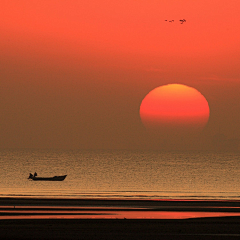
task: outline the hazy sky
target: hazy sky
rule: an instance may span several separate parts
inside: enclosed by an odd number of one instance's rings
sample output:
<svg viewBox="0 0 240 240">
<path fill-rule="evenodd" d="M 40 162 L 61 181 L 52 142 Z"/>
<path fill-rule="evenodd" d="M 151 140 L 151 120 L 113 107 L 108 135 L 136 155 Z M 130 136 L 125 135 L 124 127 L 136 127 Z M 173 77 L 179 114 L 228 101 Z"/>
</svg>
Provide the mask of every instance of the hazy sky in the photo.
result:
<svg viewBox="0 0 240 240">
<path fill-rule="evenodd" d="M 173 83 L 185 84 L 200 91 L 208 101 L 210 109 L 209 121 L 203 132 L 192 139 L 182 139 L 180 148 L 219 149 L 236 149 L 240 138 L 240 14 L 240 2 L 236 0 L 197 0 L 193 1 L 185 0 L 125 0 L 120 1 L 112 0 L 73 1 L 59 0 L 2 0 L 0 4 L 0 148 L 33 148 L 142 149 L 147 148 L 172 149 L 171 138 L 166 141 L 159 136 L 150 134 L 143 125 L 139 116 L 139 109 L 142 100 L 151 90 L 162 85 Z M 181 24 L 180 19 L 187 19 Z"/>
</svg>

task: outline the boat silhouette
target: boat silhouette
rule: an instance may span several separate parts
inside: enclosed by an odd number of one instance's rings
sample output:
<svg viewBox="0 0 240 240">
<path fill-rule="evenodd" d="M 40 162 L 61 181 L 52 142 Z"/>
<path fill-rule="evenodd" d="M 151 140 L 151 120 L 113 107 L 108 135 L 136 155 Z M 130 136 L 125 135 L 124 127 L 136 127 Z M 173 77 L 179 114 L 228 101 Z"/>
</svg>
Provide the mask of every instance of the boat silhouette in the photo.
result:
<svg viewBox="0 0 240 240">
<path fill-rule="evenodd" d="M 63 181 L 66 177 L 67 175 L 58 176 L 50 177 L 37 177 L 37 173 L 34 173 L 34 175 L 30 173 L 29 177 L 27 178 L 32 180 L 35 181 Z"/>
</svg>

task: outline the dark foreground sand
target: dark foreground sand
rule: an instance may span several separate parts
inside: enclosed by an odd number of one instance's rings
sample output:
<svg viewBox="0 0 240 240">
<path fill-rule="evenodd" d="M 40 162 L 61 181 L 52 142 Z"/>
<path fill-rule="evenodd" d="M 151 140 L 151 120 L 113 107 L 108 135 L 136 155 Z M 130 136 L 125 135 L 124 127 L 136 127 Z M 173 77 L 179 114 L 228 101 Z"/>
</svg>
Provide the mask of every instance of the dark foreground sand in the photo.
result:
<svg viewBox="0 0 240 240">
<path fill-rule="evenodd" d="M 68 220 L 57 219 L 53 220 L 42 220 L 38 219 L 28 220 L 7 220 L 1 221 L 0 230 L 1 239 L 240 239 L 240 218 L 229 217 L 231 218 L 221 218 L 181 220 L 95 220 L 91 219 L 85 220 L 80 219 Z"/>
<path fill-rule="evenodd" d="M 115 218 L 111 219 L 104 219 L 104 213 L 101 219 L 90 219 L 98 215 L 103 209 L 109 211 L 109 214 L 123 211 L 135 212 L 140 210 L 142 211 L 174 213 L 183 213 L 186 211 L 191 211 L 204 213 L 206 211 L 210 212 L 239 213 L 239 201 L 146 201 L 95 200 L 76 200 L 46 199 L 28 199 L 0 198 L 0 205 L 1 209 L 0 216 L 4 218 L 0 220 L 0 239 L 240 239 L 240 216 L 180 219 L 119 219 Z M 81 219 L 81 214 L 74 215 L 76 208 L 82 209 L 96 213 L 96 215 L 89 214 L 89 219 Z M 70 213 L 77 217 L 73 219 L 62 219 L 64 215 Z M 53 209 L 60 210 L 61 215 L 56 215 Z M 56 219 L 49 219 L 45 217 L 54 215 Z M 11 216 L 13 219 L 3 219 L 7 216 Z M 22 219 L 27 215 L 31 219 Z M 34 213 L 36 209 L 41 212 Z M 67 213 L 62 211 L 68 209 Z M 21 219 L 14 219 L 16 216 Z M 46 219 L 39 219 L 44 216 Z"/>
</svg>

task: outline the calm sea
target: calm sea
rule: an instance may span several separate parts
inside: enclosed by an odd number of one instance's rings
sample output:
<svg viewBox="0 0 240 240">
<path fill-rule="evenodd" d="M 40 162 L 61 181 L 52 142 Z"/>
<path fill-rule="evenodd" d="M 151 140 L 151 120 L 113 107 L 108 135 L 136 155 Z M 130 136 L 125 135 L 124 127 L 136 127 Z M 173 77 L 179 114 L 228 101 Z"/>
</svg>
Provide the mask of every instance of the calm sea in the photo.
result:
<svg viewBox="0 0 240 240">
<path fill-rule="evenodd" d="M 74 151 L 56 150 L 0 150 L 0 197 L 50 197 L 73 198 L 85 198 L 156 199 L 240 199 L 240 153 L 169 153 L 138 151 L 82 151 L 78 150 Z M 67 178 L 62 182 L 32 181 L 27 179 L 30 172 L 34 174 L 35 170 L 39 176 L 51 176 L 67 174 Z"/>
</svg>

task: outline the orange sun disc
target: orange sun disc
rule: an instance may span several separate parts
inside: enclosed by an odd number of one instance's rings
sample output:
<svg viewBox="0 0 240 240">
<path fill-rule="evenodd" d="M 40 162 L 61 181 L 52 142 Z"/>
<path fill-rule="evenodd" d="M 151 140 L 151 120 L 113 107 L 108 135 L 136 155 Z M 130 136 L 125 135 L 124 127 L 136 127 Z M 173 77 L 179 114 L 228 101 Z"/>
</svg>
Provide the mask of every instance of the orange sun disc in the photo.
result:
<svg viewBox="0 0 240 240">
<path fill-rule="evenodd" d="M 209 106 L 207 101 L 201 93 L 195 89 L 181 84 L 169 84 L 162 86 L 158 87 L 149 92 L 142 101 L 140 108 L 140 114 L 141 120 L 144 125 L 148 130 L 160 133 L 193 133 L 203 129 L 207 123 L 209 118 Z"/>
</svg>

